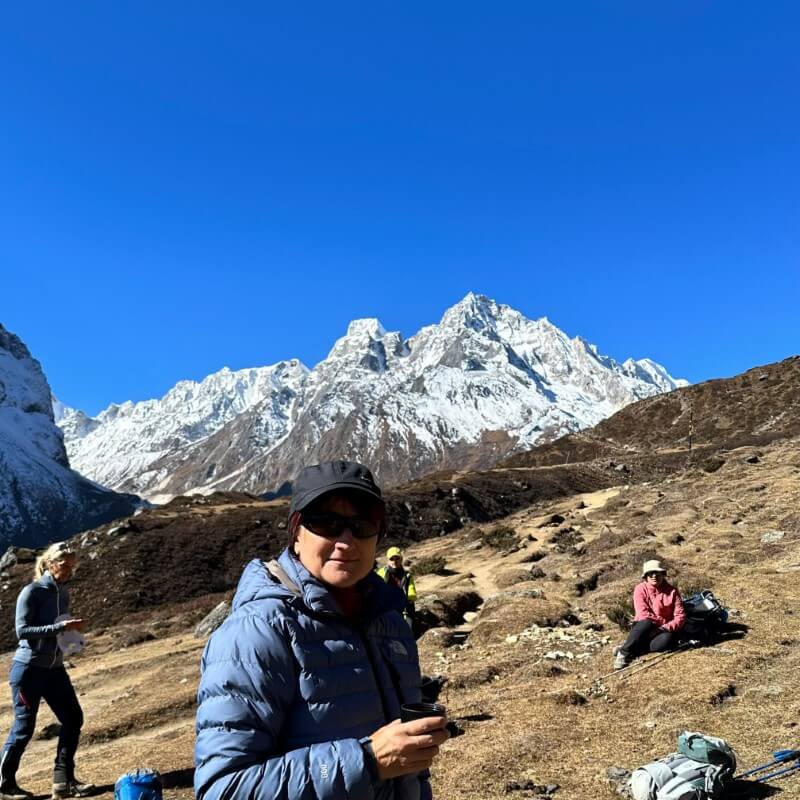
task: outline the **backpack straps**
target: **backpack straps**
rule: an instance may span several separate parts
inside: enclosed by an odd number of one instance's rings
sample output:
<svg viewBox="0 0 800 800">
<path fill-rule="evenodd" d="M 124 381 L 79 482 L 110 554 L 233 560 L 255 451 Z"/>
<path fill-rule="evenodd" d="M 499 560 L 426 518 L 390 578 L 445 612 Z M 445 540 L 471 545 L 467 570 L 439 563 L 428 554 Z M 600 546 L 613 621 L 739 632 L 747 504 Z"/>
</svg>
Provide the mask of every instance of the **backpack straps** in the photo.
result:
<svg viewBox="0 0 800 800">
<path fill-rule="evenodd" d="M 674 777 L 658 790 L 656 796 L 657 800 L 699 800 L 719 797 L 723 785 L 720 780 L 721 768 L 711 764 L 706 764 L 689 759 L 683 763 L 673 768 Z"/>
<path fill-rule="evenodd" d="M 299 587 L 294 583 L 276 559 L 264 563 L 265 568 L 269 574 L 296 597 L 300 597 L 302 593 Z"/>
</svg>

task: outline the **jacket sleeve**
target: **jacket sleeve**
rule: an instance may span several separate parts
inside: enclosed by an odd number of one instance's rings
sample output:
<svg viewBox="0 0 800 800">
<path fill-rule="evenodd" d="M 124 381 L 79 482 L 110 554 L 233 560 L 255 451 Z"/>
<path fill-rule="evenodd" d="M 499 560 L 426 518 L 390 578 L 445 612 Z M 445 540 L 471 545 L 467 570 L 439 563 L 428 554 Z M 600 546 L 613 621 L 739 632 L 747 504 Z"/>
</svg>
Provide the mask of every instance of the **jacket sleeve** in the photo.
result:
<svg viewBox="0 0 800 800">
<path fill-rule="evenodd" d="M 271 622 L 258 616 L 233 616 L 211 637 L 202 659 L 196 725 L 195 766 L 195 792 L 197 800 L 275 800 L 373 800 L 375 787 L 365 753 L 358 739 L 352 738 L 318 743 L 282 752 L 283 727 L 298 687 L 298 677 L 286 630 L 282 630 L 280 621 Z"/>
<path fill-rule="evenodd" d="M 36 595 L 33 590 L 33 585 L 29 584 L 20 593 L 17 600 L 16 609 L 15 627 L 17 638 L 31 640 L 55 637 L 64 630 L 67 622 L 62 622 L 36 626 L 30 623 L 35 619 L 36 603 Z"/>
<path fill-rule="evenodd" d="M 645 586 L 640 583 L 635 587 L 633 597 L 635 616 L 635 621 L 649 620 L 660 625 L 664 622 L 653 610 L 648 600 Z"/>
<path fill-rule="evenodd" d="M 410 573 L 409 576 L 407 590 L 407 598 L 410 603 L 415 603 L 417 598 L 417 593 L 415 584 L 413 576 Z"/>
<path fill-rule="evenodd" d="M 674 591 L 673 619 L 663 625 L 664 629 L 670 631 L 676 631 L 682 628 L 685 622 L 686 618 L 685 610 L 679 591 L 675 588 Z"/>
</svg>

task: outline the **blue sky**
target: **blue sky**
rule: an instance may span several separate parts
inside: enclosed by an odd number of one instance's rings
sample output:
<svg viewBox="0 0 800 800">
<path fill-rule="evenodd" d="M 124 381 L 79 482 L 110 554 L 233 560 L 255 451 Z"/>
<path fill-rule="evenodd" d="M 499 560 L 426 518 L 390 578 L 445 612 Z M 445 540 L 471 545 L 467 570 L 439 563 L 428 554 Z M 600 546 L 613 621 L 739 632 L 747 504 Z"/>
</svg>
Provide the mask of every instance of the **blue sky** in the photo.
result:
<svg viewBox="0 0 800 800">
<path fill-rule="evenodd" d="M 43 365 L 61 400 L 94 413 L 112 401 L 159 396 L 178 380 L 297 356 L 311 366 L 324 355 L 352 317 L 378 316 L 386 327 L 410 335 L 473 289 L 535 317 L 546 315 L 572 335 L 581 334 L 616 358 L 651 356 L 690 381 L 728 375 L 799 352 L 800 56 L 796 42 L 800 11 L 796 3 L 484 2 L 136 3 L 109 3 L 6 4 L 0 13 L 0 322 L 23 338 Z"/>
</svg>

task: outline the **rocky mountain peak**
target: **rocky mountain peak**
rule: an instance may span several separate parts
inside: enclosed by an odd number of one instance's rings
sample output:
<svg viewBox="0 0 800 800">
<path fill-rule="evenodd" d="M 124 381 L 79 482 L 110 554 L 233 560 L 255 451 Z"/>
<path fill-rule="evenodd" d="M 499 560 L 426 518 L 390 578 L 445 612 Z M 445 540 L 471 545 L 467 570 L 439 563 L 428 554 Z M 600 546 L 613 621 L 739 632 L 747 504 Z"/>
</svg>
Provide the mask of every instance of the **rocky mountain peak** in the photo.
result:
<svg viewBox="0 0 800 800">
<path fill-rule="evenodd" d="M 297 360 L 236 372 L 222 370 L 200 382 L 182 382 L 160 399 L 141 402 L 104 411 L 93 422 L 83 418 L 71 427 L 62 422 L 73 460 L 93 478 L 152 498 L 199 490 L 231 489 L 258 492 L 275 490 L 294 476 L 303 463 L 324 458 L 354 457 L 371 464 L 384 482 L 394 483 L 415 478 L 429 470 L 456 467 L 467 457 L 472 466 L 485 465 L 541 440 L 592 425 L 636 399 L 674 388 L 678 383 L 651 367 L 621 365 L 581 338 L 573 340 L 545 318 L 531 320 L 513 308 L 471 292 L 433 324 L 406 340 L 397 332 L 387 332 L 376 318 L 354 319 L 326 357 L 309 372 Z"/>
<path fill-rule="evenodd" d="M 19 337 L 9 331 L 0 323 L 0 349 L 10 356 L 18 360 L 31 359 L 31 354 L 27 347 Z"/>
<path fill-rule="evenodd" d="M 504 319 L 511 310 L 508 306 L 498 304 L 493 300 L 483 295 L 470 292 L 463 299 L 446 311 L 441 320 L 439 327 L 443 329 L 457 328 L 482 333 L 495 332 L 499 323 Z"/>
<path fill-rule="evenodd" d="M 379 339 L 386 335 L 385 329 L 377 318 L 363 318 L 350 321 L 347 329 L 346 338 L 366 336 L 373 339 Z"/>
<path fill-rule="evenodd" d="M 71 471 L 61 431 L 54 423 L 53 397 L 42 367 L 19 338 L 0 325 L 0 546 L 11 543 L 32 545 L 58 538 L 109 518 L 108 514 L 128 513 L 133 509 L 130 501 L 87 481 Z M 59 407 L 60 413 L 67 413 L 64 407 Z"/>
<path fill-rule="evenodd" d="M 408 354 L 408 346 L 399 332 L 387 332 L 378 320 L 374 318 L 354 319 L 349 325 L 345 336 L 337 340 L 326 359 L 314 369 L 315 378 L 328 375 L 332 372 L 343 374 L 348 370 L 365 371 L 373 373 L 383 373 L 395 366 L 398 359 Z"/>
<path fill-rule="evenodd" d="M 28 349 L 18 337 L 0 325 L 0 406 L 26 414 L 40 414 L 51 424 L 54 418 L 50 397 L 50 389 L 39 362 L 32 357 Z M 49 441 L 45 446 L 52 452 L 53 445 L 63 452 L 61 445 Z M 66 462 L 66 455 L 62 454 L 61 458 Z"/>
</svg>

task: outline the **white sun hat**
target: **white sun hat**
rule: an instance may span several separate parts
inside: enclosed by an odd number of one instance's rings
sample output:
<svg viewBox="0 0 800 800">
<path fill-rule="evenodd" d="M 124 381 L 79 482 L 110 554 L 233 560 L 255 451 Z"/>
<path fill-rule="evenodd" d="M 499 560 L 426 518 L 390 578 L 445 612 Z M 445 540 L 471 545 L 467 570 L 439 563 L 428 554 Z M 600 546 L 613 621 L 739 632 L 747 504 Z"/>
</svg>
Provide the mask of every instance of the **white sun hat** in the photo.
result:
<svg viewBox="0 0 800 800">
<path fill-rule="evenodd" d="M 649 560 L 644 563 L 642 570 L 642 577 L 645 577 L 648 573 L 655 572 L 662 573 L 666 574 L 667 570 L 664 568 L 659 560 Z"/>
</svg>

